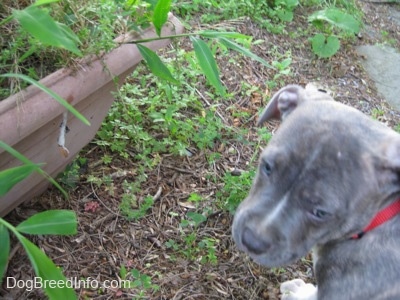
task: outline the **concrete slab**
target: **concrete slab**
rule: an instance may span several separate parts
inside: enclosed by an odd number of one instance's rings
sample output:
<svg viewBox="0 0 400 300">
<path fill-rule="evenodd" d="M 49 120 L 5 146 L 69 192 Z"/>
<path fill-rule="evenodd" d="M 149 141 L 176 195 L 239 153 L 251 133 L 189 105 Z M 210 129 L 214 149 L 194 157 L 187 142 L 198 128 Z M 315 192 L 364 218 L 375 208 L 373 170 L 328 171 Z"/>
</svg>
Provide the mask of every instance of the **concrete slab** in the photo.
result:
<svg viewBox="0 0 400 300">
<path fill-rule="evenodd" d="M 365 57 L 361 62 L 372 80 L 375 82 L 377 90 L 386 101 L 394 108 L 400 111 L 400 53 L 395 49 L 391 47 L 379 45 L 365 45 L 357 47 L 357 52 Z"/>
</svg>

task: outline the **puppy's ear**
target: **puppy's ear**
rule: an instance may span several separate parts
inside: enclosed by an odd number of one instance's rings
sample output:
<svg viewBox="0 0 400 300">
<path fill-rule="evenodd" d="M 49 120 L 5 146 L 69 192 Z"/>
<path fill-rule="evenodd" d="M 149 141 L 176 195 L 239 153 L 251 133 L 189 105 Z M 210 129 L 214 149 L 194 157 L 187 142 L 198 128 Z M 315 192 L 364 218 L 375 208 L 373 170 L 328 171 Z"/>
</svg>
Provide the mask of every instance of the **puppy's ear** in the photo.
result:
<svg viewBox="0 0 400 300">
<path fill-rule="evenodd" d="M 283 120 L 297 107 L 304 101 L 314 101 L 327 100 L 329 101 L 334 99 L 329 94 L 324 91 L 317 88 L 312 84 L 308 84 L 305 89 L 298 85 L 288 85 L 279 90 L 271 99 L 262 113 L 259 118 L 257 125 L 258 126 L 262 125 L 265 121 L 272 119 L 277 119 L 281 118 Z"/>
<path fill-rule="evenodd" d="M 396 135 L 389 138 L 385 141 L 381 142 L 380 149 L 383 154 L 384 159 L 385 163 L 385 167 L 393 170 L 400 174 L 400 136 Z"/>
<path fill-rule="evenodd" d="M 375 164 L 376 172 L 374 176 L 377 179 L 382 190 L 388 191 L 391 193 L 398 193 L 400 190 L 400 136 L 396 135 L 392 135 L 391 139 L 385 139 L 380 142 L 372 151 L 376 151 Z"/>
<path fill-rule="evenodd" d="M 261 125 L 266 121 L 270 119 L 276 119 L 281 118 L 282 120 L 294 110 L 297 106 L 301 100 L 301 94 L 305 89 L 298 85 L 288 85 L 279 90 L 272 98 L 267 105 L 258 119 L 257 126 Z"/>
</svg>

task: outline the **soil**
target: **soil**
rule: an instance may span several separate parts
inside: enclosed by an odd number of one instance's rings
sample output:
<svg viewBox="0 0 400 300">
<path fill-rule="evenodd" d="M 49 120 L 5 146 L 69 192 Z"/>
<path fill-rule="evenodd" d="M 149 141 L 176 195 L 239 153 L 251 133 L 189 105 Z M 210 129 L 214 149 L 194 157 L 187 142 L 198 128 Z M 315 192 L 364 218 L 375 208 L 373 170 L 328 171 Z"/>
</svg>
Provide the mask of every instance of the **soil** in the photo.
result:
<svg viewBox="0 0 400 300">
<path fill-rule="evenodd" d="M 259 266 L 237 250 L 231 238 L 232 215 L 214 207 L 213 199 L 222 185 L 209 180 L 207 174 L 221 176 L 233 170 L 246 170 L 256 149 L 240 141 L 231 141 L 230 147 L 224 147 L 217 143 L 215 147 L 223 157 L 219 164 L 209 165 L 206 152 L 200 151 L 186 158 L 163 154 L 158 165 L 146 174 L 148 176 L 137 199 L 142 199 L 148 195 L 155 196 L 156 201 L 145 217 L 135 222 L 130 222 L 123 218 L 119 210 L 121 187 L 122 181 L 135 181 L 135 162 L 114 158 L 111 165 L 104 166 L 100 159 L 106 150 L 90 143 L 82 152 L 88 160 L 87 169 L 82 171 L 81 179 L 77 186 L 69 191 L 70 199 L 66 201 L 57 190 L 50 188 L 45 194 L 22 205 L 8 215 L 5 219 L 15 225 L 36 212 L 51 209 L 72 209 L 77 213 L 79 222 L 77 235 L 69 237 L 48 236 L 30 237 L 62 269 L 67 278 L 91 278 L 100 282 L 119 279 L 121 266 L 125 266 L 128 271 L 134 269 L 151 277 L 152 284 L 157 285 L 159 290 L 152 292 L 144 287 L 132 289 L 111 288 L 107 289 L 85 288 L 76 290 L 81 299 L 130 299 L 139 297 L 140 290 L 144 291 L 143 299 L 279 299 L 279 283 L 298 277 L 310 282 L 314 281 L 310 255 L 289 266 L 272 269 Z M 332 91 L 336 100 L 355 107 L 367 114 L 377 118 L 390 127 L 395 127 L 399 122 L 400 114 L 389 106 L 377 93 L 373 84 L 359 63 L 364 58 L 357 55 L 354 49 L 356 45 L 383 43 L 387 42 L 387 36 L 365 34 L 351 40 L 343 42 L 340 51 L 331 59 L 317 59 L 310 50 L 309 35 L 293 38 L 288 34 L 270 34 L 249 20 L 239 20 L 227 24 L 235 30 L 266 42 L 253 47 L 252 51 L 270 62 L 272 57 L 269 51 L 274 48 L 277 53 L 292 52 L 291 75 L 279 78 L 284 84 L 293 83 L 304 85 L 310 82 L 316 82 Z M 239 110 L 251 111 L 255 115 L 272 93 L 265 85 L 266 80 L 273 78 L 275 71 L 261 66 L 256 62 L 243 57 L 238 64 L 231 64 L 226 56 L 218 60 L 223 81 L 231 92 L 239 92 L 242 81 L 266 91 L 264 95 L 242 95 L 233 102 L 221 104 L 218 111 L 224 123 L 241 127 L 255 128 L 256 118 L 246 119 L 235 118 L 224 108 L 234 105 Z M 205 238 L 211 238 L 218 241 L 215 249 L 216 263 L 204 263 L 199 259 L 208 252 L 200 250 L 191 260 L 165 245 L 170 239 L 182 242 L 179 221 L 192 207 L 186 198 L 195 191 L 206 199 L 199 204 L 213 208 L 205 223 L 195 228 L 186 228 L 186 233 L 196 232 L 197 242 Z M 396 4 L 359 2 L 365 14 L 364 22 L 378 32 L 385 31 L 395 42 L 395 47 L 400 48 L 400 28 L 388 15 Z M 7 275 L 24 280 L 31 279 L 35 276 L 26 254 L 18 243 L 13 241 Z M 45 297 L 41 290 L 7 289 L 4 281 L 0 293 L 1 299 L 40 299 Z M 286 27 L 286 32 L 297 32 L 299 28 L 307 28 L 307 17 L 313 8 L 299 7 L 296 11 L 294 21 Z M 91 174 L 112 175 L 114 197 L 105 187 L 87 183 L 86 179 Z M 275 122 L 267 125 L 272 132 L 279 124 Z M 248 139 L 255 139 L 255 130 L 251 130 Z"/>
</svg>

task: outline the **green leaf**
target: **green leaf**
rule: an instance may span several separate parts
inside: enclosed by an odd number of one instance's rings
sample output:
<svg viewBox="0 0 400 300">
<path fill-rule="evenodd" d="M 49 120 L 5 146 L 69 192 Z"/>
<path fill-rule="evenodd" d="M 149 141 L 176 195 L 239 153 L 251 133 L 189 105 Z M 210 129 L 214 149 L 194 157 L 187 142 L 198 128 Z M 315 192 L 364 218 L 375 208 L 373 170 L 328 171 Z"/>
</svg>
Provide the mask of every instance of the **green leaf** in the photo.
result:
<svg viewBox="0 0 400 300">
<path fill-rule="evenodd" d="M 34 6 L 39 6 L 48 4 L 58 2 L 61 0 L 36 0 L 36 2 L 31 5 Z"/>
<path fill-rule="evenodd" d="M 138 44 L 137 45 L 138 49 L 143 57 L 152 73 L 158 77 L 171 83 L 176 84 L 178 85 L 179 83 L 172 75 L 168 68 L 166 67 L 156 53 L 150 49 L 142 45 Z"/>
<path fill-rule="evenodd" d="M 20 234 L 16 234 L 17 237 L 23 246 L 28 255 L 35 272 L 37 276 L 41 278 L 43 286 L 42 288 L 50 299 L 53 300 L 61 299 L 66 300 L 73 300 L 77 299 L 76 295 L 73 289 L 68 286 L 70 286 L 61 271 L 46 254 L 42 252 L 39 248 L 23 236 Z M 53 284 L 49 284 L 52 282 Z M 54 282 L 56 285 L 54 286 Z"/>
<path fill-rule="evenodd" d="M 71 39 L 70 35 L 67 35 L 59 24 L 55 22 L 53 18 L 46 12 L 36 6 L 30 6 L 22 10 L 14 10 L 13 13 L 14 18 L 19 22 L 22 28 L 45 45 L 52 46 L 65 49 L 77 55 L 82 56 L 82 54 L 76 44 L 76 40 L 79 40 L 77 36 L 73 39 Z"/>
<path fill-rule="evenodd" d="M 171 2 L 171 0 L 158 0 L 153 12 L 153 17 L 152 22 L 156 30 L 157 35 L 161 37 L 161 29 L 168 19 L 168 14 L 170 10 Z"/>
<path fill-rule="evenodd" d="M 2 279 L 6 271 L 6 269 L 8 262 L 8 258 L 10 251 L 10 242 L 9 233 L 6 227 L 2 224 L 0 224 L 0 284 L 2 283 Z"/>
<path fill-rule="evenodd" d="M 219 38 L 219 40 L 224 46 L 240 53 L 251 58 L 252 59 L 257 61 L 261 63 L 265 66 L 269 68 L 276 69 L 266 61 L 258 56 L 247 49 L 235 43 L 230 40 L 223 37 L 221 38 Z"/>
<path fill-rule="evenodd" d="M 77 44 L 81 43 L 80 42 L 79 38 L 75 34 L 71 28 L 64 24 L 60 23 L 57 22 L 57 24 L 62 31 L 64 35 Z"/>
<path fill-rule="evenodd" d="M 39 167 L 38 165 L 30 164 L 20 166 L 16 167 L 7 169 L 2 171 L 0 171 L 0 197 L 5 195 L 13 186 L 27 177 Z"/>
<path fill-rule="evenodd" d="M 197 226 L 202 223 L 208 220 L 207 219 L 203 214 L 193 212 L 189 212 L 188 211 L 187 216 L 195 222 L 195 226 Z"/>
<path fill-rule="evenodd" d="M 228 32 L 212 31 L 208 31 L 206 30 L 204 31 L 197 32 L 195 33 L 199 35 L 208 38 L 222 38 L 222 37 L 234 39 L 251 39 L 251 37 L 250 36 L 235 32 Z"/>
<path fill-rule="evenodd" d="M 3 142 L 0 139 L 0 148 L 2 148 L 22 162 L 27 165 L 36 165 L 26 157 L 17 151 L 7 144 Z M 68 195 L 63 188 L 59 185 L 57 181 L 56 181 L 49 175 L 39 167 L 37 165 L 36 171 L 52 183 L 67 199 Z"/>
<path fill-rule="evenodd" d="M 7 73 L 5 74 L 1 74 L 0 77 L 12 77 L 19 78 L 35 86 L 54 98 L 57 101 L 62 105 L 76 117 L 86 125 L 90 125 L 90 122 L 81 114 L 69 103 L 64 99 L 50 89 L 45 86 L 44 85 L 28 76 L 21 74 L 11 73 Z"/>
<path fill-rule="evenodd" d="M 356 34 L 360 31 L 360 23 L 353 16 L 343 12 L 336 8 L 328 8 L 323 10 L 317 11 L 308 17 L 309 22 L 321 21 L 325 21 L 346 31 L 349 31 Z"/>
<path fill-rule="evenodd" d="M 77 230 L 77 220 L 75 212 L 67 210 L 48 210 L 34 215 L 29 218 L 18 225 L 16 228 L 19 232 L 30 234 L 40 234 L 69 235 L 76 234 Z"/>
<path fill-rule="evenodd" d="M 120 274 L 121 279 L 126 279 L 127 274 L 127 270 L 125 266 L 123 264 L 120 269 L 119 276 Z"/>
<path fill-rule="evenodd" d="M 215 60 L 213 56 L 211 51 L 206 43 L 202 40 L 191 36 L 190 38 L 193 44 L 196 56 L 200 66 L 209 82 L 216 89 L 220 95 L 225 95 L 225 90 L 220 80 L 218 68 Z"/>
<path fill-rule="evenodd" d="M 328 36 L 328 38 L 327 38 L 322 34 L 316 34 L 311 40 L 313 52 L 320 57 L 325 58 L 331 57 L 332 56 L 339 50 L 340 46 L 340 42 L 338 38 L 334 36 Z"/>
<path fill-rule="evenodd" d="M 294 19 L 293 18 L 294 15 L 292 11 L 281 9 L 283 10 L 279 10 L 276 12 L 279 19 L 283 22 L 290 22 Z"/>
</svg>

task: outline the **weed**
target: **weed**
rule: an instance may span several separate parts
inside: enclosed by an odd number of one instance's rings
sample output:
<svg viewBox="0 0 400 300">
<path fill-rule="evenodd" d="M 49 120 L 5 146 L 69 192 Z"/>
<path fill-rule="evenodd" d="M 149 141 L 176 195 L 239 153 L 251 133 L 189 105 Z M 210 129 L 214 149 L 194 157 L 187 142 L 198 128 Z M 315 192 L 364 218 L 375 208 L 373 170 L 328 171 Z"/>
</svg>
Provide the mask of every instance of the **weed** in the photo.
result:
<svg viewBox="0 0 400 300">
<path fill-rule="evenodd" d="M 58 181 L 64 186 L 68 188 L 74 188 L 76 185 L 80 180 L 80 176 L 83 171 L 86 167 L 87 163 L 87 159 L 83 157 L 77 157 L 72 163 L 68 165 L 64 171 L 58 176 Z"/>
<path fill-rule="evenodd" d="M 200 260 L 201 263 L 209 263 L 215 265 L 217 264 L 218 260 L 216 254 L 216 246 L 214 245 L 218 244 L 218 240 L 217 240 L 213 238 L 203 238 L 198 244 L 199 249 L 203 252 L 201 257 Z"/>
<path fill-rule="evenodd" d="M 266 84 L 267 84 L 268 88 L 272 90 L 276 88 L 277 86 L 281 86 L 284 84 L 283 77 L 288 76 L 290 76 L 291 72 L 290 65 L 292 62 L 292 56 L 290 51 L 286 51 L 283 55 L 278 51 L 277 47 L 275 47 L 271 50 L 271 54 L 275 57 L 275 59 L 272 63 L 272 65 L 276 68 L 276 72 L 272 79 L 273 80 L 268 80 Z"/>
<path fill-rule="evenodd" d="M 381 33 L 381 34 L 384 44 L 389 44 L 387 45 L 395 46 L 397 44 L 397 40 L 393 38 L 390 37 L 390 33 L 386 31 L 382 30 Z"/>
<path fill-rule="evenodd" d="M 184 217 L 180 222 L 179 227 L 180 237 L 176 240 L 170 239 L 164 243 L 167 249 L 172 249 L 174 254 L 170 256 L 170 260 L 176 261 L 176 254 L 180 254 L 188 260 L 194 261 L 198 261 L 203 264 L 209 263 L 214 265 L 217 263 L 216 246 L 218 244 L 218 240 L 212 237 L 207 237 L 199 238 L 197 231 L 198 226 L 207 220 L 205 216 L 206 211 L 202 213 L 192 212 L 188 212 L 185 219 Z M 178 214 L 174 214 L 174 216 L 178 216 Z"/>
<path fill-rule="evenodd" d="M 244 172 L 239 176 L 235 176 L 230 173 L 226 173 L 222 179 L 224 183 L 222 190 L 218 191 L 216 195 L 219 203 L 221 203 L 223 208 L 227 210 L 233 214 L 241 201 L 245 199 L 248 194 L 253 179 L 255 175 L 255 169 L 251 169 L 250 171 Z"/>
<path fill-rule="evenodd" d="M 140 183 L 144 180 L 143 176 L 141 181 L 140 177 L 136 182 L 129 183 L 125 180 L 122 185 L 125 192 L 122 194 L 120 206 L 121 212 L 128 220 L 132 220 L 136 221 L 142 218 L 146 215 L 148 210 L 154 205 L 154 198 L 150 196 L 144 197 L 143 201 L 138 201 L 138 200 L 135 194 L 139 191 L 140 187 Z"/>
<path fill-rule="evenodd" d="M 232 0 L 219 1 L 215 0 L 204 1 L 198 0 L 190 1 L 177 3 L 174 9 L 177 14 L 187 19 L 191 19 L 191 14 L 197 14 L 200 12 L 204 12 L 201 18 L 201 22 L 206 23 L 214 23 L 225 20 L 239 19 L 245 17 L 249 17 L 258 23 L 264 28 L 274 33 L 281 33 L 284 28 L 284 22 L 292 21 L 293 15 L 293 10 L 298 4 L 298 0 L 273 0 L 269 1 L 247 0 L 240 1 Z"/>
<path fill-rule="evenodd" d="M 72 0 L 70 1 L 49 1 L 45 8 L 29 7 L 29 18 L 34 19 L 39 19 L 44 22 L 43 15 L 47 16 L 63 26 L 61 32 L 68 31 L 76 35 L 76 41 L 80 41 L 79 46 L 74 53 L 79 53 L 83 55 L 92 54 L 98 55 L 108 51 L 115 47 L 114 38 L 119 35 L 133 29 L 138 30 L 149 25 L 151 12 L 150 5 L 145 1 L 121 1 L 99 0 L 84 1 Z M 0 73 L 12 73 L 25 74 L 36 80 L 54 71 L 62 66 L 74 66 L 77 57 L 64 49 L 46 46 L 35 36 L 30 35 L 26 29 L 21 27 L 19 22 L 4 22 L 0 26 L 0 34 L 4 42 L 0 56 Z M 5 98 L 27 86 L 27 83 L 14 79 L 0 78 L 0 99 Z M 27 6 L 30 1 L 26 1 L 21 4 L 17 1 L 7 0 L 0 5 L 0 15 L 17 17 L 19 12 Z M 24 9 L 24 16 L 28 15 L 28 10 Z"/>
<path fill-rule="evenodd" d="M 340 39 L 352 37 L 360 31 L 360 21 L 350 13 L 348 13 L 342 9 L 332 6 L 315 12 L 309 16 L 308 20 L 318 29 L 322 31 L 322 32 L 316 34 L 311 39 L 312 49 L 314 53 L 320 57 L 325 58 L 333 56 L 340 48 Z M 349 5 L 346 10 L 350 10 Z"/>
<path fill-rule="evenodd" d="M 194 203 L 200 202 L 203 198 L 202 196 L 196 193 L 191 193 L 189 196 L 188 201 L 191 202 L 196 202 Z"/>
<path fill-rule="evenodd" d="M 129 272 L 123 264 L 120 269 L 120 275 L 122 285 L 123 283 L 122 289 L 131 289 L 138 290 L 138 292 L 133 299 L 147 299 L 147 293 L 152 293 L 157 291 L 161 288 L 157 285 L 152 283 L 151 277 L 145 274 L 142 274 L 138 269 L 133 269 Z"/>
<path fill-rule="evenodd" d="M 371 114 L 372 118 L 377 119 L 382 116 L 384 115 L 384 111 L 380 109 L 374 108 L 373 110 L 372 108 Z"/>
<path fill-rule="evenodd" d="M 400 133 L 400 124 L 397 124 L 394 129 L 396 132 Z"/>
</svg>

